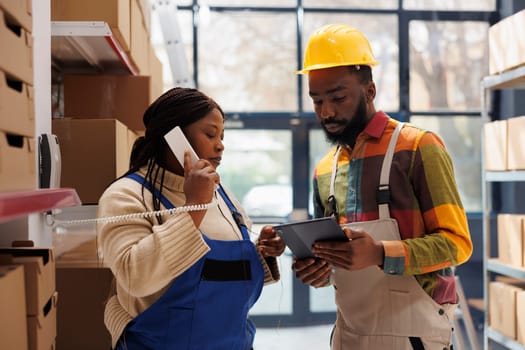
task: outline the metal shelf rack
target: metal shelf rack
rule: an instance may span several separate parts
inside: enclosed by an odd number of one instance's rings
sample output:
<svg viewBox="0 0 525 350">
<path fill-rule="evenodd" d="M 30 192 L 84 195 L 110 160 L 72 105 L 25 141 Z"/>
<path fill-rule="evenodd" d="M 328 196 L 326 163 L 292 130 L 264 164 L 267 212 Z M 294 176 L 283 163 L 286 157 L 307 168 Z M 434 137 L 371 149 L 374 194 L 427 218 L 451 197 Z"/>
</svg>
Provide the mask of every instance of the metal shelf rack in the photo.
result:
<svg viewBox="0 0 525 350">
<path fill-rule="evenodd" d="M 497 343 L 508 349 L 515 350 L 525 350 L 525 346 L 512 339 L 508 338 L 490 327 L 488 322 L 489 318 L 489 308 L 488 304 L 489 296 L 489 290 L 488 286 L 491 280 L 491 274 L 497 274 L 524 280 L 525 282 L 525 269 L 504 264 L 491 257 L 491 243 L 490 220 L 492 208 L 491 201 L 491 184 L 495 182 L 525 182 L 525 171 L 485 171 L 483 164 L 482 177 L 483 224 L 483 239 L 484 245 L 483 250 L 484 294 L 485 323 L 484 332 L 484 349 L 489 350 L 492 348 L 491 343 Z M 483 122 L 490 122 L 489 111 L 489 95 L 491 90 L 514 89 L 525 89 L 525 66 L 521 66 L 499 74 L 488 76 L 482 79 L 481 86 L 481 117 Z M 484 152 L 484 146 L 481 151 Z"/>
</svg>

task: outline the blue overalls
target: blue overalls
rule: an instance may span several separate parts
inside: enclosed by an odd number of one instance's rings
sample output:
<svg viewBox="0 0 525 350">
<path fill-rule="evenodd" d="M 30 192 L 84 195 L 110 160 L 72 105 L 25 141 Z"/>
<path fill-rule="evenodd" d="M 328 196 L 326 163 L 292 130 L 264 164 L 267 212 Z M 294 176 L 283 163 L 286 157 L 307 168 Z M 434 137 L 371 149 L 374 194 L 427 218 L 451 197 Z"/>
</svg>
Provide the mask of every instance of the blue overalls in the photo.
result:
<svg viewBox="0 0 525 350">
<path fill-rule="evenodd" d="M 264 270 L 254 245 L 250 240 L 247 228 L 242 221 L 242 217 L 220 186 L 218 191 L 229 207 L 242 233 L 243 240 L 229 241 L 214 240 L 202 235 L 211 250 L 190 268 L 175 279 L 172 285 L 157 301 L 128 324 L 117 345 L 117 350 L 168 349 L 172 350 L 187 349 L 207 349 L 244 350 L 251 349 L 255 332 L 255 325 L 248 318 L 248 312 L 260 295 L 264 281 Z M 146 186 L 150 191 L 155 189 L 140 176 L 132 173 L 131 178 Z M 174 208 L 173 204 L 163 197 L 162 202 L 166 208 Z"/>
</svg>

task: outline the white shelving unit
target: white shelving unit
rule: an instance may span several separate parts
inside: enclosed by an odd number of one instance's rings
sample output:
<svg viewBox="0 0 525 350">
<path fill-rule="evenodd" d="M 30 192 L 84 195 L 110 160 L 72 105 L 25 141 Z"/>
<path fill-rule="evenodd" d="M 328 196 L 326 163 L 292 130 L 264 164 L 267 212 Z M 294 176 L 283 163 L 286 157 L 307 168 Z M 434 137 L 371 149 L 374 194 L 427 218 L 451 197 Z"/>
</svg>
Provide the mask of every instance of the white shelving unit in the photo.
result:
<svg viewBox="0 0 525 350">
<path fill-rule="evenodd" d="M 482 177 L 483 225 L 483 239 L 484 245 L 483 249 L 484 291 L 485 322 L 484 335 L 484 349 L 488 350 L 492 349 L 492 343 L 497 343 L 511 350 L 525 350 L 525 346 L 512 339 L 510 339 L 490 327 L 488 323 L 489 317 L 489 308 L 488 304 L 489 296 L 489 283 L 493 273 L 523 280 L 525 281 L 525 268 L 521 268 L 507 265 L 500 262 L 495 258 L 491 258 L 491 240 L 490 219 L 492 210 L 491 199 L 491 184 L 497 182 L 521 182 L 525 181 L 525 171 L 485 171 L 483 166 Z M 523 66 L 495 75 L 487 76 L 482 80 L 481 93 L 481 116 L 483 122 L 490 122 L 488 101 L 492 90 L 513 89 L 525 89 L 525 66 Z"/>
<path fill-rule="evenodd" d="M 59 67 L 63 72 L 106 73 L 110 72 L 114 74 L 126 74 L 137 75 L 138 71 L 128 55 L 122 48 L 114 36 L 111 29 L 107 23 L 96 21 L 92 22 L 88 21 L 77 22 L 67 21 L 53 21 L 51 24 L 51 47 L 53 64 Z"/>
<path fill-rule="evenodd" d="M 71 188 L 59 188 L 57 189 L 42 189 L 22 191 L 4 192 L 0 193 L 0 223 L 6 222 L 33 213 L 41 213 L 52 210 L 73 206 L 79 206 L 81 202 L 75 190 Z"/>
</svg>

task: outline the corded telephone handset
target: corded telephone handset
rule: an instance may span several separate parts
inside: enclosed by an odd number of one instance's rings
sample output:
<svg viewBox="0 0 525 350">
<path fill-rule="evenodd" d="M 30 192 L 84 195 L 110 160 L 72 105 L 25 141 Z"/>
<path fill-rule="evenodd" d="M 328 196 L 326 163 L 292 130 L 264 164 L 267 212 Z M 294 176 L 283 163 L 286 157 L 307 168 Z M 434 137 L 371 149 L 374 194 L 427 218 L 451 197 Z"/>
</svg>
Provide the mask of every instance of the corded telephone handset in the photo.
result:
<svg viewBox="0 0 525 350">
<path fill-rule="evenodd" d="M 170 148 L 182 167 L 184 167 L 184 154 L 187 149 L 190 153 L 192 163 L 193 164 L 199 160 L 199 157 L 190 144 L 180 127 L 176 125 L 171 131 L 167 133 L 164 137 Z M 214 188 L 217 189 L 218 185 Z"/>
<path fill-rule="evenodd" d="M 171 214 L 181 212 L 205 210 L 218 204 L 215 198 L 210 203 L 188 206 L 178 207 L 170 209 L 149 212 L 135 213 L 117 216 L 97 218 L 93 219 L 69 220 L 56 220 L 52 217 L 48 219 L 48 223 L 51 225 L 59 224 L 66 225 L 91 223 L 100 222 L 114 222 L 125 221 L 136 218 L 145 217 L 153 217 L 157 215 Z M 186 138 L 180 127 L 177 126 L 165 135 L 165 139 L 173 153 L 181 164 L 182 166 L 184 163 L 184 152 L 189 149 L 192 161 L 194 164 L 199 158 Z"/>
<path fill-rule="evenodd" d="M 61 163 L 61 155 L 59 141 L 56 135 L 52 134 L 41 134 L 39 137 L 39 188 L 60 188 Z"/>
<path fill-rule="evenodd" d="M 181 165 L 184 166 L 184 154 L 186 150 L 189 150 L 192 162 L 195 163 L 199 158 L 179 126 L 178 125 L 164 136 L 164 137 L 170 148 Z"/>
</svg>

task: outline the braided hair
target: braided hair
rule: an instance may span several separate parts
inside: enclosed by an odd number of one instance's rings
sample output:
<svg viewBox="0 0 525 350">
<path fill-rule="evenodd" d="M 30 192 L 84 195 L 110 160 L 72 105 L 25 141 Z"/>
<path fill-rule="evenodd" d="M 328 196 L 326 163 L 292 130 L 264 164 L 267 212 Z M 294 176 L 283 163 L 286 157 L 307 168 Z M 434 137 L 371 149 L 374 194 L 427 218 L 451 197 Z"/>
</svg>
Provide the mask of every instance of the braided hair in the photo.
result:
<svg viewBox="0 0 525 350">
<path fill-rule="evenodd" d="M 140 168 L 147 166 L 145 180 L 153 186 L 159 181 L 160 186 L 159 191 L 153 191 L 153 210 L 160 210 L 160 199 L 163 187 L 168 144 L 163 136 L 177 125 L 183 128 L 203 118 L 213 110 L 218 109 L 224 118 L 224 113 L 220 107 L 213 99 L 196 89 L 192 88 L 175 87 L 167 91 L 157 98 L 146 110 L 143 117 L 143 122 L 146 128 L 145 135 L 138 138 L 133 145 L 130 157 L 130 168 L 122 177 L 137 172 Z M 142 189 L 142 195 L 144 199 L 144 183 Z"/>
</svg>

